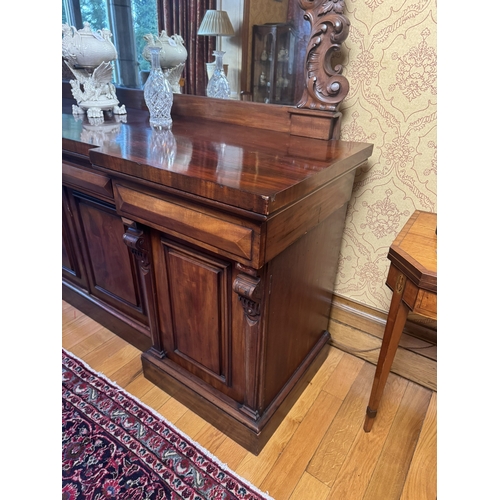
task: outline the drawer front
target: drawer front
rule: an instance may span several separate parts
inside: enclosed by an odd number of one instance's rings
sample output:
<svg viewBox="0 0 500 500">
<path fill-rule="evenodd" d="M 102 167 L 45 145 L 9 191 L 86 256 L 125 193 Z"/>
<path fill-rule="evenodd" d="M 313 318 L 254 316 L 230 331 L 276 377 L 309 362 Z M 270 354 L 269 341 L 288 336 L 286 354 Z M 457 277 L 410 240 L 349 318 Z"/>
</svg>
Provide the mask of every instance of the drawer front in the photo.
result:
<svg viewBox="0 0 500 500">
<path fill-rule="evenodd" d="M 162 230 L 187 237 L 201 243 L 224 251 L 247 260 L 252 260 L 253 229 L 228 221 L 203 212 L 202 209 L 198 210 L 181 205 L 119 184 L 115 184 L 115 198 L 117 210 L 122 214 L 157 226 Z"/>
<path fill-rule="evenodd" d="M 424 290 L 420 290 L 415 305 L 414 312 L 433 319 L 437 319 L 437 294 Z"/>
<path fill-rule="evenodd" d="M 78 189 L 89 192 L 92 194 L 111 199 L 113 198 L 113 193 L 111 179 L 104 175 L 73 166 L 63 162 L 62 165 L 62 179 L 64 183 Z"/>
</svg>

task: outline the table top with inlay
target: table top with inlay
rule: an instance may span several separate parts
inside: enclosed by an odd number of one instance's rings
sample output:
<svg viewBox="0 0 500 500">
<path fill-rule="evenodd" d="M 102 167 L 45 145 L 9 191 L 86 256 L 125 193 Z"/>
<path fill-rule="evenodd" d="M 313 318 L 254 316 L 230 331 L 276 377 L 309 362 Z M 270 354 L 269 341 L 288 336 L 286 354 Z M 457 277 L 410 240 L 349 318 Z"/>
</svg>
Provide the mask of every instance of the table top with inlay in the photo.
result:
<svg viewBox="0 0 500 500">
<path fill-rule="evenodd" d="M 391 246 L 388 255 L 388 257 L 392 264 L 398 268 L 417 286 L 422 289 L 432 292 L 437 293 L 437 214 L 418 210 L 409 219 Z"/>
</svg>

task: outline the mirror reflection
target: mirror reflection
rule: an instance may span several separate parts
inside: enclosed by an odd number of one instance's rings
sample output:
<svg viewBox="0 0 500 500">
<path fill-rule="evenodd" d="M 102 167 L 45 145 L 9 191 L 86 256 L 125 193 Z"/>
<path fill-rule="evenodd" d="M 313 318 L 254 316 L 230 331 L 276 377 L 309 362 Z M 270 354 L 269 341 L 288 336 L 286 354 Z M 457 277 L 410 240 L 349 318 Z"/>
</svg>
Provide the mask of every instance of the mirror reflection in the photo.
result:
<svg viewBox="0 0 500 500">
<path fill-rule="evenodd" d="M 150 63 L 144 56 L 144 49 L 148 43 L 148 35 L 159 37 L 163 30 L 168 37 L 175 35 L 181 37 L 188 54 L 182 73 L 179 77 L 179 92 L 205 96 L 210 75 L 210 63 L 215 63 L 214 50 L 224 51 L 224 65 L 231 90 L 230 98 L 239 99 L 242 93 L 252 97 L 245 99 L 271 103 L 294 104 L 294 89 L 297 85 L 293 75 L 301 64 L 300 57 L 294 56 L 305 44 L 304 26 L 308 30 L 308 23 L 303 23 L 302 14 L 295 6 L 296 0 L 122 0 L 62 0 L 62 23 L 82 29 L 84 22 L 88 22 L 93 30 L 109 29 L 113 36 L 112 40 L 118 52 L 118 58 L 114 63 L 113 80 L 118 87 L 141 89 L 149 74 Z M 233 36 L 198 36 L 198 30 L 208 9 L 225 10 L 235 31 Z M 286 22 L 293 27 L 293 34 L 284 44 L 276 37 L 273 42 L 269 37 L 268 49 L 273 53 L 266 63 L 267 69 L 262 64 L 262 48 L 254 49 L 262 40 L 261 33 L 267 29 L 267 25 L 283 26 Z M 273 63 L 281 59 L 279 67 Z M 66 80 L 72 77 L 62 74 Z M 253 55 L 257 49 L 259 54 Z"/>
<path fill-rule="evenodd" d="M 78 29 L 82 28 L 84 22 L 88 22 L 93 31 L 103 29 L 109 29 L 113 35 L 112 41 L 118 51 L 118 58 L 114 64 L 114 82 L 119 86 L 131 88 L 141 88 L 145 80 L 141 77 L 141 73 L 149 71 L 150 63 L 143 58 L 142 51 L 146 44 L 145 35 L 158 32 L 158 13 L 156 0 L 126 0 L 118 4 L 111 0 L 62 0 L 62 22 Z"/>
</svg>

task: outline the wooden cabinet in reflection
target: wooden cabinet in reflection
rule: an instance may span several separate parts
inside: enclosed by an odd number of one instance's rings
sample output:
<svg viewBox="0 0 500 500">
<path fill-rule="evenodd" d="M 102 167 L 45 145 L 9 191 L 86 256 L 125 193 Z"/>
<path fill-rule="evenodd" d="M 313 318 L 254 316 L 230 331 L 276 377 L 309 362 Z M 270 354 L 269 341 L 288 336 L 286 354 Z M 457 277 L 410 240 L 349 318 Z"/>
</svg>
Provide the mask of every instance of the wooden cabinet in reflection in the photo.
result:
<svg viewBox="0 0 500 500">
<path fill-rule="evenodd" d="M 291 24 L 276 24 L 253 25 L 252 67 L 252 85 L 253 101 L 258 102 L 290 105 L 295 103 L 295 87 L 297 35 Z"/>
</svg>

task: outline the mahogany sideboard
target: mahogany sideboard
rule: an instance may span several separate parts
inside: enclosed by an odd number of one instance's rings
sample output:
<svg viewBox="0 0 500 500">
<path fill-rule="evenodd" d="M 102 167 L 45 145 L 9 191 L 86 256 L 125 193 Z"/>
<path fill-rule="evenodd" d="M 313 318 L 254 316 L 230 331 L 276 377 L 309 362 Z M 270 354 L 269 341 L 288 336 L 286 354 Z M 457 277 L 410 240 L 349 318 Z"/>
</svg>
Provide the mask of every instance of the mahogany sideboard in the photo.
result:
<svg viewBox="0 0 500 500">
<path fill-rule="evenodd" d="M 238 102 L 214 104 L 215 99 L 175 96 L 172 134 L 156 134 L 149 126 L 147 110 L 129 107 L 124 123 L 112 115 L 100 127 L 71 115 L 71 99 L 63 100 L 62 132 L 63 230 L 63 298 L 141 349 L 144 375 L 250 451 L 258 454 L 324 360 L 330 335 L 327 329 L 347 204 L 351 196 L 355 172 L 371 155 L 373 145 L 297 135 L 317 135 L 319 128 L 306 113 L 293 115 L 290 107 Z"/>
</svg>

